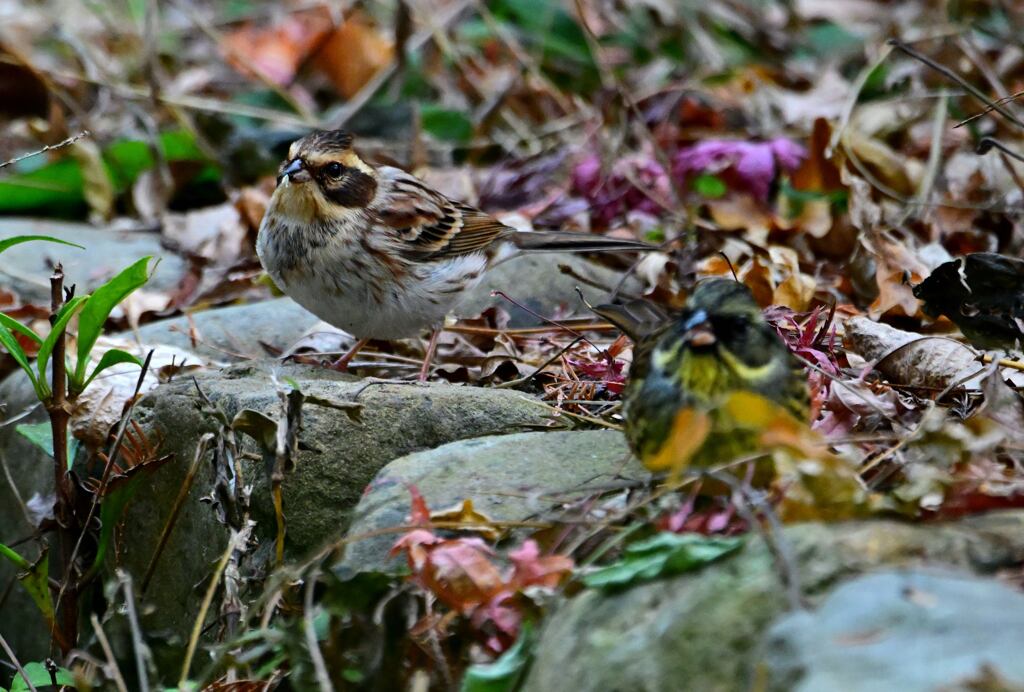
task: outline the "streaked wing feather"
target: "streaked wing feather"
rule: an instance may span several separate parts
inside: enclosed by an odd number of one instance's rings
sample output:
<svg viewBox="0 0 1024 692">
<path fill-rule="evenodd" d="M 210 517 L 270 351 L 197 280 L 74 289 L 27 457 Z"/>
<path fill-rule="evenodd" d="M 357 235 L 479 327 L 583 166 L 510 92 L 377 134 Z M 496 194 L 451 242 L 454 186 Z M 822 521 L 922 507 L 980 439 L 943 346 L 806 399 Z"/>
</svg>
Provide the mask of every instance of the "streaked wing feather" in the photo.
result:
<svg viewBox="0 0 1024 692">
<path fill-rule="evenodd" d="M 380 222 L 395 229 L 405 245 L 405 254 L 416 259 L 442 259 L 481 251 L 503 235 L 511 233 L 511 229 L 490 216 L 465 204 L 455 202 L 435 191 L 411 175 L 396 168 L 382 169 L 384 179 L 389 182 L 388 193 L 373 211 Z"/>
</svg>

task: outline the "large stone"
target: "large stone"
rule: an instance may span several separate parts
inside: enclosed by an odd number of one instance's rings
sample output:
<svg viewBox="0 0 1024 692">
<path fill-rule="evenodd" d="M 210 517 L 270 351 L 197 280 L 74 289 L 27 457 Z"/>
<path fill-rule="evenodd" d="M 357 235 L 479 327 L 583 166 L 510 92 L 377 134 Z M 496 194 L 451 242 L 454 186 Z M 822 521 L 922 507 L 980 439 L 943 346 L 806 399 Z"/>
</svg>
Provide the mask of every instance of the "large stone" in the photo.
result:
<svg viewBox="0 0 1024 692">
<path fill-rule="evenodd" d="M 54 471 L 52 459 L 22 436 L 16 433 L 15 424 L 0 426 L 0 465 L 6 468 L 0 471 L 0 542 L 11 546 L 32 535 L 36 527 L 26 508 L 36 494 L 41 498 L 53 492 Z M 21 586 L 14 585 L 0 600 L 0 632 L 23 660 L 41 660 L 48 655 L 48 626 Z M 0 382 L 0 400 L 6 407 L 2 414 L 6 420 L 12 418 L 36 402 L 33 389 L 26 376 L 19 370 Z M 0 558 L 0 583 L 4 588 L 15 578 L 16 570 L 6 559 Z M 40 551 L 34 541 L 18 544 L 17 551 L 32 561 L 38 557 Z M 30 416 L 17 421 L 21 423 L 39 423 L 47 420 L 46 411 L 37 405 Z"/>
<path fill-rule="evenodd" d="M 817 610 L 794 613 L 773 625 L 768 634 L 765 657 L 769 688 L 781 692 L 874 692 L 878 690 L 899 690 L 903 692 L 939 692 L 943 690 L 992 689 L 1024 689 L 1024 627 L 1024 593 L 995 580 L 948 572 L 892 571 L 856 578 L 834 589 Z M 979 684 L 987 678 L 1000 681 L 998 687 Z"/>
<path fill-rule="evenodd" d="M 256 303 L 234 306 L 227 306 L 154 322 L 143 326 L 137 331 L 140 342 L 147 344 L 164 344 L 190 350 L 201 357 L 223 362 L 235 360 L 267 358 L 268 353 L 264 346 L 281 351 L 287 350 L 309 329 L 319 322 L 317 318 L 289 298 L 279 298 Z M 193 334 L 197 338 L 193 345 Z"/>
<path fill-rule="evenodd" d="M 613 480 L 646 478 L 648 474 L 629 452 L 622 434 L 609 431 L 564 431 L 544 433 L 528 433 L 463 440 L 400 458 L 388 464 L 377 476 L 355 510 L 349 537 L 356 537 L 403 525 L 410 509 L 409 485 L 415 485 L 432 510 L 449 508 L 467 499 L 472 500 L 475 510 L 496 520 L 515 521 L 548 516 L 573 497 L 593 492 L 593 486 L 606 484 Z M 397 535 L 387 534 L 350 543 L 338 568 L 342 571 L 396 571 L 403 564 L 387 554 Z"/>
<path fill-rule="evenodd" d="M 585 277 L 598 285 L 614 289 L 622 278 L 621 274 L 573 253 L 537 253 L 524 255 L 501 263 L 485 274 L 483 280 L 463 301 L 456 312 L 464 316 L 473 316 L 490 306 L 499 306 L 510 313 L 511 326 L 532 326 L 540 322 L 537 317 L 498 296 L 491 296 L 492 291 L 499 290 L 536 313 L 550 318 L 559 309 L 568 313 L 590 314 L 576 291 L 577 287 L 591 305 L 608 301 L 610 291 L 602 290 L 561 271 L 560 267 L 569 267 L 576 275 Z M 623 287 L 627 293 L 639 292 L 639 283 L 631 277 Z"/>
<path fill-rule="evenodd" d="M 46 235 L 84 246 L 85 250 L 44 242 L 30 242 L 17 245 L 4 252 L 0 264 L 0 285 L 16 292 L 23 301 L 48 304 L 50 294 L 49 277 L 52 272 L 52 262 L 59 260 L 65 269 L 65 285 L 76 285 L 79 295 L 90 291 L 141 257 L 151 256 L 161 259 L 147 286 L 148 290 L 169 291 L 174 289 L 185 274 L 186 267 L 181 258 L 161 248 L 159 234 L 139 231 L 114 231 L 85 224 L 47 220 L 0 218 L 0 241 L 18 235 Z"/>
<path fill-rule="evenodd" d="M 342 533 L 367 484 L 386 463 L 409 452 L 432 448 L 454 440 L 530 429 L 551 424 L 548 409 L 525 395 L 513 391 L 437 385 L 376 385 L 366 388 L 357 398 L 364 406 L 359 423 L 342 411 L 308 403 L 304 407 L 297 466 L 283 481 L 284 510 L 287 520 L 287 550 L 290 557 L 304 556 Z M 175 460 L 160 470 L 136 495 L 126 515 L 119 563 L 139 580 L 144 573 L 201 435 L 218 427 L 212 417 L 199 409 L 199 396 L 192 379 L 180 379 L 151 391 L 136 408 L 136 419 L 153 438 L 161 442 L 161 452 L 175 454 Z M 227 530 L 214 520 L 214 510 L 199 499 L 210 494 L 213 478 L 209 461 L 204 461 L 160 560 L 158 574 L 146 594 L 146 632 L 170 635 L 172 652 L 194 619 L 206 577 L 226 545 Z M 267 361 L 242 364 L 196 377 L 198 386 L 231 420 L 241 409 L 254 409 L 276 419 L 280 407 L 272 377 L 292 379 L 307 394 L 339 402 L 350 401 L 364 385 L 354 378 L 307 366 L 283 366 Z M 255 459 L 244 463 L 245 482 L 254 484 L 253 517 L 258 521 L 257 536 L 265 547 L 272 545 L 275 525 L 268 489 L 266 465 L 271 458 L 252 441 L 240 435 L 243 453 Z"/>
<path fill-rule="evenodd" d="M 551 614 L 543 628 L 524 690 L 543 692 L 562 688 L 568 679 L 577 692 L 690 690 L 725 691 L 751 688 L 758 670 L 760 643 L 767 628 L 788 610 L 789 603 L 771 552 L 754 536 L 741 553 L 695 573 L 642 584 L 621 592 L 584 590 Z M 1024 513 L 1015 511 L 974 517 L 948 524 L 914 525 L 884 521 L 797 525 L 782 532 L 803 596 L 814 606 L 840 581 L 874 571 L 923 565 L 937 565 L 988 574 L 999 568 L 1017 566 L 1024 560 Z M 898 686 L 873 689 L 903 689 Z"/>
</svg>

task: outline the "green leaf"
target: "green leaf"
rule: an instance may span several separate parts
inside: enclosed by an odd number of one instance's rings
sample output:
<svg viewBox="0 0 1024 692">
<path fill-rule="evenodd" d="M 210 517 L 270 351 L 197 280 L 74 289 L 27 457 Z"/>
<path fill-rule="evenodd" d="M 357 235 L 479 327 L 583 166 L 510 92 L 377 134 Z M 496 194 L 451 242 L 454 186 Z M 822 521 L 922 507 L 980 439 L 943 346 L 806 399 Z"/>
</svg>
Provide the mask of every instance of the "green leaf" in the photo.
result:
<svg viewBox="0 0 1024 692">
<path fill-rule="evenodd" d="M 27 374 L 36 392 L 38 398 L 41 400 L 45 398 L 44 392 L 40 386 L 40 383 L 36 377 L 25 353 L 12 332 L 7 326 L 5 322 L 0 321 L 0 346 L 2 346 L 8 351 L 18 364 Z"/>
<path fill-rule="evenodd" d="M 33 601 L 48 624 L 53 628 L 55 621 L 55 612 L 49 585 L 48 552 L 44 549 L 38 560 L 33 563 L 27 563 L 27 566 L 19 565 L 19 570 L 16 577 Z M 12 690 L 17 688 L 16 684 Z"/>
<path fill-rule="evenodd" d="M 692 183 L 693 189 L 702 196 L 709 199 L 717 199 L 723 197 L 727 191 L 727 187 L 724 181 L 720 178 L 712 174 L 704 173 L 695 178 Z"/>
<path fill-rule="evenodd" d="M 438 139 L 448 141 L 463 143 L 471 141 L 473 133 L 473 127 L 472 123 L 467 115 L 459 111 L 442 108 L 434 105 L 424 104 L 421 108 L 421 120 L 423 129 L 430 134 Z"/>
<path fill-rule="evenodd" d="M 89 296 L 76 296 L 63 305 L 50 332 L 43 341 L 38 351 L 36 366 L 39 376 L 40 389 L 47 393 L 45 398 L 48 398 L 50 393 L 49 387 L 46 381 L 46 370 L 50 357 L 58 339 L 65 330 L 67 325 L 74 316 L 86 303 Z"/>
<path fill-rule="evenodd" d="M 31 662 L 22 666 L 30 682 L 37 690 L 54 689 L 52 685 L 53 679 L 43 663 L 37 662 Z M 65 668 L 59 666 L 54 676 L 58 685 L 74 688 L 76 682 L 71 672 Z M 30 688 L 20 673 L 16 673 L 9 692 L 27 692 Z"/>
<path fill-rule="evenodd" d="M 467 670 L 462 681 L 461 692 L 510 692 L 514 690 L 532 655 L 532 623 L 525 623 L 515 644 L 491 664 L 473 664 Z"/>
<path fill-rule="evenodd" d="M 654 228 L 649 230 L 645 233 L 644 238 L 647 242 L 659 244 L 665 242 L 666 238 L 666 234 L 664 228 Z"/>
<path fill-rule="evenodd" d="M 122 271 L 94 291 L 82 311 L 79 320 L 77 363 L 72 378 L 79 390 L 84 387 L 86 369 L 90 352 L 99 336 L 110 313 L 126 296 L 148 281 L 148 264 L 151 258 L 147 256 L 139 260 Z"/>
<path fill-rule="evenodd" d="M 619 561 L 584 575 L 582 579 L 586 587 L 611 589 L 624 587 L 634 583 L 694 570 L 738 550 L 744 541 L 738 537 L 709 537 L 691 533 L 681 534 L 662 532 L 648 539 L 634 543 L 627 547 L 624 555 Z"/>
<path fill-rule="evenodd" d="M 0 313 L 0 325 L 5 326 L 12 331 L 16 331 L 40 345 L 43 340 L 39 335 L 26 325 L 25 325 L 5 314 Z"/>
<path fill-rule="evenodd" d="M 85 390 L 92 381 L 99 373 L 108 368 L 115 365 L 125 363 L 131 363 L 142 367 L 142 362 L 139 358 L 132 354 L 119 349 L 111 349 L 104 353 L 96 367 L 82 385 L 80 390 L 76 386 L 72 387 L 72 391 L 76 394 Z"/>
<path fill-rule="evenodd" d="M 52 429 L 51 422 L 45 422 L 30 424 L 20 424 L 16 426 L 16 431 L 45 452 L 50 457 L 54 457 Z"/>
<path fill-rule="evenodd" d="M 52 428 L 50 422 L 43 422 L 32 424 L 20 424 L 16 426 L 16 431 L 45 452 L 50 457 L 54 456 L 52 436 Z M 69 428 L 67 445 L 68 453 L 67 463 L 69 471 L 78 452 L 79 440 L 73 437 Z"/>
<path fill-rule="evenodd" d="M 0 213 L 42 211 L 48 214 L 73 212 L 81 214 L 85 206 L 85 180 L 80 163 L 69 155 L 60 160 L 37 165 L 38 159 L 27 160 L 14 167 L 20 172 L 0 181 Z M 121 193 L 128 189 L 141 173 L 155 165 L 149 143 L 139 140 L 121 140 L 104 149 L 102 159 L 116 192 Z M 159 134 L 159 141 L 168 162 L 191 161 L 207 163 L 207 159 L 199 150 L 191 133 L 183 130 L 175 130 Z M 217 179 L 216 170 L 205 164 L 188 182 L 194 182 L 213 171 L 213 178 Z"/>
<path fill-rule="evenodd" d="M 53 237 L 44 235 L 20 235 L 5 239 L 0 241 L 0 254 L 15 245 L 32 241 L 42 241 L 56 243 L 74 247 L 81 249 L 85 249 L 83 246 Z"/>
</svg>

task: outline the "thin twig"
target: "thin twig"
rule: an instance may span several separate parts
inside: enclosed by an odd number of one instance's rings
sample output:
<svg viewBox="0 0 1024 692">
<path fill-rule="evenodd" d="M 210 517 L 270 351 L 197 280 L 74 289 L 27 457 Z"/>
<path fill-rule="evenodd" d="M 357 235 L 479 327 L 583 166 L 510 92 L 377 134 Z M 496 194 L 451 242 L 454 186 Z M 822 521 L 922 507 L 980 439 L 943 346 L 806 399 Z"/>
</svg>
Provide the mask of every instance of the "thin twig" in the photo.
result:
<svg viewBox="0 0 1024 692">
<path fill-rule="evenodd" d="M 929 67 L 965 89 L 973 96 L 992 110 L 998 113 L 1006 119 L 1019 127 L 1024 128 L 1024 123 L 1000 104 L 992 101 L 980 90 L 965 80 L 953 70 L 935 61 L 912 48 L 901 40 L 893 38 L 887 43 Z"/>
<path fill-rule="evenodd" d="M 208 432 L 201 436 L 197 444 L 193 460 L 182 483 L 177 496 L 159 537 L 157 545 L 147 567 L 141 586 L 141 594 L 145 594 L 160 558 L 186 499 L 192 487 L 200 463 L 208 448 L 210 441 L 214 438 L 214 434 Z"/>
<path fill-rule="evenodd" d="M 26 504 L 23 499 L 11 474 L 7 464 L 6 455 L 0 452 L 0 466 L 3 470 L 6 479 L 17 504 L 22 513 L 28 527 L 32 530 L 36 528 Z"/>
<path fill-rule="evenodd" d="M 119 692 L 128 692 L 128 690 L 107 637 L 95 613 L 91 613 L 90 619 L 94 632 L 106 659 L 107 676 L 112 678 Z"/>
<path fill-rule="evenodd" d="M 333 687 L 331 683 L 324 658 L 318 643 L 314 624 L 313 609 L 313 597 L 318 573 L 315 569 L 312 574 L 308 575 L 304 594 L 303 613 L 304 634 L 308 652 L 312 661 L 320 692 L 333 692 Z"/>
<path fill-rule="evenodd" d="M 983 117 L 995 109 L 991 106 L 987 106 L 984 110 L 959 122 L 952 129 L 956 129 L 968 124 L 979 118 Z M 1024 95 L 1024 90 L 1022 90 L 1001 98 L 993 103 L 1001 105 L 1015 100 Z"/>
<path fill-rule="evenodd" d="M 998 150 L 1003 154 L 1024 163 L 1024 156 L 1012 150 L 993 137 L 983 137 L 979 142 L 976 149 L 976 153 L 980 155 L 985 155 L 994 148 Z"/>
<path fill-rule="evenodd" d="M 993 356 L 989 354 L 982 354 L 980 357 L 981 362 L 988 364 L 993 362 L 997 362 L 999 366 L 1024 372 L 1024 362 L 1002 358 L 997 359 Z"/>
<path fill-rule="evenodd" d="M 889 45 L 885 45 L 881 50 L 876 58 L 870 65 L 866 65 L 858 75 L 851 86 L 850 93 L 842 109 L 838 123 L 834 126 L 828 143 L 825 148 L 824 155 L 826 159 L 831 159 L 836 146 L 840 141 L 845 130 L 848 125 L 857 102 L 869 78 L 887 59 L 893 48 Z"/>
<path fill-rule="evenodd" d="M 500 297 L 525 311 L 529 314 L 561 329 L 583 340 L 596 350 L 601 351 L 601 349 L 588 339 L 580 332 L 559 321 L 549 318 L 529 308 L 512 298 L 502 291 L 498 290 L 493 290 L 490 295 Z"/>
<path fill-rule="evenodd" d="M 242 65 L 266 87 L 272 91 L 301 117 L 308 127 L 316 124 L 316 118 L 293 94 L 267 74 L 255 61 L 251 60 L 235 51 L 215 27 L 211 25 L 190 4 L 174 0 L 173 4 L 188 17 L 192 24 L 203 33 L 215 44 L 228 55 L 229 60 L 234 60 L 237 64 Z"/>
<path fill-rule="evenodd" d="M 149 657 L 149 650 L 143 639 L 135 602 L 134 592 L 130 575 L 120 569 L 116 569 L 116 576 L 120 584 L 125 600 L 125 607 L 133 644 L 133 651 L 137 670 L 138 682 L 140 692 L 149 692 L 148 672 L 144 660 Z"/>
<path fill-rule="evenodd" d="M 228 544 L 212 576 L 193 626 L 183 661 L 178 684 L 179 688 L 185 688 L 188 683 L 188 676 L 206 616 L 220 583 L 221 578 L 234 551 L 247 542 L 254 523 L 250 521 L 238 531 L 232 530 Z"/>
<path fill-rule="evenodd" d="M 217 99 L 183 94 L 171 96 L 161 93 L 157 98 L 160 103 L 195 110 L 247 117 L 268 121 L 291 127 L 304 128 L 308 127 L 304 120 L 283 111 L 237 103 L 233 103 Z M 69 80 L 103 87 L 109 89 L 111 93 L 120 98 L 150 101 L 153 97 L 150 89 L 122 83 L 110 82 L 69 71 L 36 68 L 38 72 L 63 80 Z M 5 56 L 0 56 L 0 63 L 21 65 L 21 63 Z"/>
<path fill-rule="evenodd" d="M 40 149 L 14 158 L 0 163 L 0 169 L 1 169 L 32 157 L 68 146 L 73 144 L 82 138 L 90 136 L 89 130 L 83 130 L 76 135 L 67 138 L 59 143 L 45 146 Z"/>
<path fill-rule="evenodd" d="M 7 656 L 23 679 L 31 692 L 38 692 L 23 668 L 14 652 L 9 646 L 7 642 L 0 633 L 0 648 L 2 648 Z"/>
</svg>

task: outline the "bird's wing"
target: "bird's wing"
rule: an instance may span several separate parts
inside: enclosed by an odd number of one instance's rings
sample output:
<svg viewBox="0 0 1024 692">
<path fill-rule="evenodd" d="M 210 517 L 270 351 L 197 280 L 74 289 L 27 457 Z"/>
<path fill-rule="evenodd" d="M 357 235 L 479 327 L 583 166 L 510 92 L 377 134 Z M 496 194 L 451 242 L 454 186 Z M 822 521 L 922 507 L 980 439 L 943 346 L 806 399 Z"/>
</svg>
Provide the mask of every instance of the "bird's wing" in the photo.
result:
<svg viewBox="0 0 1024 692">
<path fill-rule="evenodd" d="M 370 210 L 375 219 L 385 226 L 394 230 L 405 254 L 412 259 L 442 259 L 482 251 L 499 239 L 514 233 L 513 229 L 501 223 L 489 215 L 468 205 L 452 201 L 408 173 L 392 167 L 380 167 L 383 194 L 378 195 Z"/>
</svg>

